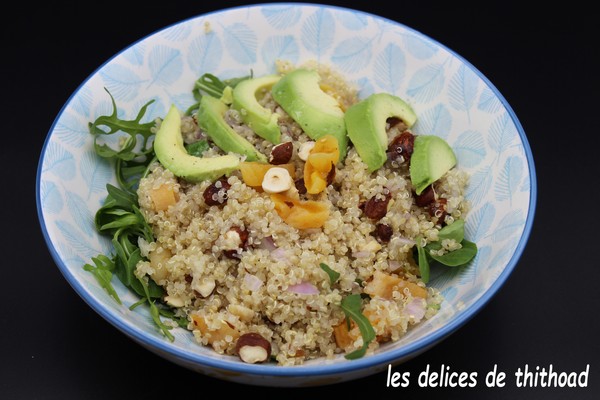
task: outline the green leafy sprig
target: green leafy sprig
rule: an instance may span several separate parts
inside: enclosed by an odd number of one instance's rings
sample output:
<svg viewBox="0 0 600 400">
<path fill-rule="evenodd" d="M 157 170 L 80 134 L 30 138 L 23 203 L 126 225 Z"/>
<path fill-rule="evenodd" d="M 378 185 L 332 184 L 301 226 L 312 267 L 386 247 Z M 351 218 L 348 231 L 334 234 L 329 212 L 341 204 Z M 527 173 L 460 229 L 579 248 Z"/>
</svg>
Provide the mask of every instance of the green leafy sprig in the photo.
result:
<svg viewBox="0 0 600 400">
<path fill-rule="evenodd" d="M 344 312 L 348 322 L 353 321 L 358 327 L 363 340 L 363 347 L 345 355 L 345 358 L 350 360 L 363 357 L 366 353 L 369 344 L 376 338 L 376 334 L 369 320 L 362 312 L 362 302 L 360 294 L 351 294 L 342 299 L 341 303 L 341 307 Z"/>
<path fill-rule="evenodd" d="M 421 278 L 424 283 L 429 282 L 430 272 L 429 258 L 445 265 L 451 267 L 455 267 L 464 265 L 471 261 L 476 255 L 478 250 L 476 244 L 468 240 L 464 239 L 464 220 L 459 219 L 441 229 L 438 235 L 438 241 L 432 242 L 422 247 L 422 236 L 416 237 L 416 245 L 418 258 L 418 262 Z M 443 240 L 453 240 L 461 244 L 461 248 L 446 253 L 442 255 L 432 254 L 441 249 Z"/>
<path fill-rule="evenodd" d="M 151 141 L 154 135 L 151 129 L 155 126 L 155 122 L 141 123 L 148 107 L 154 100 L 148 101 L 139 111 L 135 119 L 131 120 L 126 120 L 118 118 L 118 111 L 116 103 L 112 95 L 105 89 L 110 97 L 113 109 L 110 115 L 100 116 L 93 123 L 89 123 L 90 132 L 94 137 L 94 148 L 96 153 L 103 158 L 115 160 L 115 167 L 117 180 L 121 188 L 131 193 L 135 193 L 135 187 L 142 175 L 147 172 L 147 168 L 153 159 L 154 153 Z M 116 150 L 106 144 L 98 143 L 101 137 L 114 134 L 118 132 L 123 132 L 127 135 Z"/>
<path fill-rule="evenodd" d="M 330 281 L 331 286 L 332 285 L 339 279 L 340 275 L 341 274 L 332 269 L 326 264 L 324 263 L 320 263 L 320 268 L 326 272 L 329 277 Z"/>
<path fill-rule="evenodd" d="M 252 78 L 253 74 L 251 70 L 250 75 L 246 76 L 222 80 L 212 74 L 208 73 L 203 74 L 195 83 L 192 93 L 196 102 L 186 110 L 186 115 L 193 115 L 198 108 L 201 99 L 203 95 L 208 95 L 217 98 L 221 98 L 226 87 L 234 88 L 241 81 Z"/>
</svg>

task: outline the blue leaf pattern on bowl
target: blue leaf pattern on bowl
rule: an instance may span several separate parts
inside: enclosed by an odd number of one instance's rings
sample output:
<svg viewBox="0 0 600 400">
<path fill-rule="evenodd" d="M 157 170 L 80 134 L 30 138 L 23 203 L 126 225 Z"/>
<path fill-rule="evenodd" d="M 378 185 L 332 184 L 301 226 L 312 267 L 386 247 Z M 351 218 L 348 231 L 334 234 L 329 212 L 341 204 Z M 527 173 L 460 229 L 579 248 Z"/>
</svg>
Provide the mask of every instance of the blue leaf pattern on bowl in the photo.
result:
<svg viewBox="0 0 600 400">
<path fill-rule="evenodd" d="M 318 56 L 322 55 L 333 45 L 335 30 L 335 21 L 332 16 L 331 12 L 323 8 L 320 8 L 306 19 L 302 27 L 302 43 L 307 50 Z"/>
<path fill-rule="evenodd" d="M 301 11 L 295 6 L 273 6 L 275 7 L 266 8 L 262 9 L 261 12 L 267 20 L 270 25 L 271 26 L 276 29 L 281 30 L 294 26 L 299 20 L 301 15 Z"/>
<path fill-rule="evenodd" d="M 440 103 L 433 107 L 420 113 L 419 113 L 417 121 L 412 130 L 417 134 L 428 135 L 436 135 L 446 139 L 452 127 L 452 116 L 445 105 Z"/>
<path fill-rule="evenodd" d="M 516 138 L 517 132 L 509 117 L 508 113 L 505 112 L 495 119 L 490 128 L 488 140 L 489 146 L 498 154 L 500 154 L 509 147 L 509 146 Z"/>
<path fill-rule="evenodd" d="M 465 229 L 467 237 L 472 241 L 477 243 L 486 236 L 495 218 L 496 212 L 494 205 L 490 202 L 488 202 L 476 210 L 470 212 L 467 218 Z"/>
<path fill-rule="evenodd" d="M 407 90 L 407 94 L 412 97 L 418 102 L 429 102 L 439 95 L 444 85 L 446 77 L 444 75 L 443 64 L 429 64 L 417 71 L 411 79 Z"/>
<path fill-rule="evenodd" d="M 421 60 L 428 59 L 437 53 L 438 48 L 429 41 L 425 41 L 419 37 L 411 33 L 407 33 L 403 35 L 403 39 L 404 45 L 408 52 L 414 57 Z"/>
<path fill-rule="evenodd" d="M 502 105 L 499 99 L 489 87 L 485 86 L 482 91 L 479 100 L 478 105 L 478 109 L 490 113 L 496 113 L 501 109 Z"/>
<path fill-rule="evenodd" d="M 348 29 L 353 31 L 360 30 L 368 26 L 368 18 L 365 14 L 351 13 L 338 13 L 336 16 L 337 21 L 339 21 L 342 25 Z"/>
<path fill-rule="evenodd" d="M 221 61 L 222 45 L 221 40 L 217 34 L 213 31 L 208 33 L 203 33 L 192 41 L 188 48 L 188 63 L 196 75 L 200 76 L 205 73 L 215 71 L 218 67 Z"/>
<path fill-rule="evenodd" d="M 85 200 L 76 193 L 67 190 L 65 194 L 66 204 L 70 211 L 73 217 L 75 225 L 88 237 L 92 237 L 95 229 L 93 214 Z"/>
<path fill-rule="evenodd" d="M 500 242 L 507 239 L 516 234 L 522 225 L 524 221 L 523 215 L 521 210 L 511 210 L 501 219 L 492 236 L 493 241 Z"/>
<path fill-rule="evenodd" d="M 62 145 L 58 144 L 60 142 L 50 142 L 46 149 L 46 158 L 42 172 L 49 172 L 63 180 L 69 181 L 75 177 L 76 171 L 74 158 L 71 152 L 67 151 Z"/>
<path fill-rule="evenodd" d="M 87 240 L 82 237 L 81 231 L 73 226 L 70 222 L 63 220 L 56 221 L 56 226 L 60 231 L 67 244 L 75 251 L 79 254 L 83 255 L 87 260 L 98 255 L 98 249 L 94 248 Z"/>
<path fill-rule="evenodd" d="M 89 199 L 92 194 L 105 194 L 106 190 L 106 184 L 114 174 L 114 171 L 108 161 L 97 156 L 93 150 L 89 150 L 82 153 L 79 163 L 79 170 L 86 186 L 86 190 L 80 192 L 84 199 Z"/>
<path fill-rule="evenodd" d="M 167 86 L 172 84 L 180 77 L 183 68 L 180 51 L 170 47 L 160 45 L 155 47 L 150 51 L 148 65 L 150 73 L 152 78 L 148 85 L 149 86 L 156 84 L 163 86 Z"/>
<path fill-rule="evenodd" d="M 506 159 L 504 166 L 501 170 L 495 185 L 495 193 L 496 199 L 500 201 L 508 199 L 509 201 L 509 205 L 513 194 L 517 191 L 520 185 L 523 171 L 523 167 L 522 160 L 516 156 L 512 156 Z"/>
<path fill-rule="evenodd" d="M 146 45 L 142 42 L 135 46 L 129 48 L 123 52 L 123 58 L 133 65 L 136 66 L 141 66 L 144 62 L 144 57 Z"/>
<path fill-rule="evenodd" d="M 475 101 L 478 89 L 478 85 L 479 79 L 474 73 L 463 64 L 462 64 L 449 82 L 449 102 L 452 107 L 457 110 L 466 112 L 468 120 L 470 121 L 470 115 L 469 111 Z"/>
<path fill-rule="evenodd" d="M 140 85 L 147 80 L 140 78 L 137 74 L 127 67 L 114 63 L 110 63 L 103 68 L 100 72 L 100 75 L 103 79 L 105 86 L 116 100 L 130 101 L 136 98 L 139 92 Z"/>
<path fill-rule="evenodd" d="M 354 37 L 342 41 L 335 49 L 331 59 L 341 71 L 348 72 L 356 72 L 361 70 L 367 66 L 372 56 L 371 39 L 364 37 Z"/>
<path fill-rule="evenodd" d="M 236 23 L 224 29 L 224 34 L 226 49 L 233 59 L 242 64 L 249 65 L 256 62 L 257 38 L 255 32 L 244 23 Z"/>
<path fill-rule="evenodd" d="M 64 117 L 57 121 L 55 128 L 56 133 L 64 143 L 77 147 L 81 147 L 84 145 L 88 131 L 85 121 L 81 116 L 76 116 L 70 113 L 65 113 Z"/>
<path fill-rule="evenodd" d="M 262 60 L 265 65 L 270 65 L 274 67 L 276 60 L 287 60 L 295 64 L 298 60 L 298 55 L 299 51 L 297 42 L 292 35 L 286 35 L 284 36 L 272 36 L 266 39 L 262 47 L 261 54 Z"/>
<path fill-rule="evenodd" d="M 452 147 L 456 155 L 460 167 L 474 167 L 480 164 L 486 156 L 486 152 L 485 143 L 482 135 L 479 131 L 469 130 L 464 132 L 457 138 L 456 143 Z"/>
<path fill-rule="evenodd" d="M 389 43 L 385 48 L 376 58 L 374 70 L 375 82 L 381 90 L 398 95 L 400 83 L 403 81 L 406 67 L 406 62 L 404 54 L 401 48 L 397 45 L 393 43 Z"/>
<path fill-rule="evenodd" d="M 63 201 L 61 193 L 59 189 L 56 184 L 50 181 L 43 181 L 40 186 L 40 198 L 43 208 L 48 212 L 54 214 L 58 214 L 62 210 L 63 206 Z"/>
</svg>

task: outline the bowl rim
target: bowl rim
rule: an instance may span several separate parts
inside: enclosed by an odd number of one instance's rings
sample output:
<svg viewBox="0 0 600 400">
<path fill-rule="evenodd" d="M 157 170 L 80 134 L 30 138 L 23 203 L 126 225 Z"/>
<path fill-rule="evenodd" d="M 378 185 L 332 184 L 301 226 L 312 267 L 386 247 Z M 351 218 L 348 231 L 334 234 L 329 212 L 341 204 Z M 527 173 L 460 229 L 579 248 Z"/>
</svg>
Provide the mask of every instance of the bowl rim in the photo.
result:
<svg viewBox="0 0 600 400">
<path fill-rule="evenodd" d="M 329 375 L 355 371 L 395 362 L 420 353 L 442 340 L 462 326 L 477 314 L 485 306 L 504 284 L 516 266 L 525 248 L 531 232 L 536 209 L 537 195 L 537 182 L 533 155 L 522 125 L 506 99 L 487 77 L 468 61 L 450 48 L 415 29 L 394 20 L 368 12 L 341 6 L 313 3 L 276 2 L 278 3 L 257 3 L 225 8 L 192 16 L 170 24 L 156 30 L 131 43 L 109 58 L 93 71 L 72 93 L 61 108 L 49 130 L 40 153 L 36 177 L 36 208 L 44 239 L 51 255 L 64 277 L 81 298 L 95 311 L 120 331 L 141 344 L 162 354 L 166 353 L 186 362 L 212 368 L 251 375 L 266 375 L 280 377 L 303 377 Z M 50 139 L 57 123 L 65 111 L 68 105 L 92 77 L 96 76 L 107 64 L 129 49 L 167 29 L 179 24 L 188 23 L 198 18 L 249 8 L 282 6 L 311 7 L 338 10 L 363 15 L 374 19 L 378 19 L 406 30 L 432 43 L 455 57 L 479 77 L 497 97 L 514 123 L 522 143 L 527 161 L 530 180 L 530 192 L 528 213 L 523 231 L 515 250 L 503 271 L 485 293 L 458 316 L 432 333 L 417 339 L 399 348 L 350 361 L 331 364 L 288 366 L 253 364 L 247 364 L 233 358 L 229 360 L 213 359 L 197 353 L 188 352 L 172 346 L 165 338 L 152 336 L 138 328 L 130 326 L 114 316 L 99 302 L 94 299 L 70 271 L 59 255 L 51 239 L 44 219 L 41 201 L 41 187 L 42 166 Z"/>
</svg>

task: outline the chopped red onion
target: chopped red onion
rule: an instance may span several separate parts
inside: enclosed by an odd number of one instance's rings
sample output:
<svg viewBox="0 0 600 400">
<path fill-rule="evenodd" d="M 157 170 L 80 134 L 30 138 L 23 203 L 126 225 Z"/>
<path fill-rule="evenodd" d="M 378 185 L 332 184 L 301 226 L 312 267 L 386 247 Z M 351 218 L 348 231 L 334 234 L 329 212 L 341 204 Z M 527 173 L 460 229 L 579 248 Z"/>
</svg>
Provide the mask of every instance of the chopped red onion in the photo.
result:
<svg viewBox="0 0 600 400">
<path fill-rule="evenodd" d="M 244 277 L 244 283 L 249 290 L 254 291 L 258 290 L 262 285 L 263 281 L 254 275 L 247 273 Z"/>
<path fill-rule="evenodd" d="M 270 251 L 273 251 L 277 249 L 277 247 L 272 237 L 273 236 L 267 236 L 262 239 L 261 242 L 260 248 Z"/>
<path fill-rule="evenodd" d="M 401 263 L 399 261 L 395 260 L 389 260 L 388 265 L 389 265 L 388 270 L 392 272 L 395 271 L 401 267 Z"/>
<path fill-rule="evenodd" d="M 287 290 L 287 291 L 298 294 L 304 294 L 308 295 L 319 294 L 319 291 L 317 287 L 309 282 L 302 282 L 302 283 L 294 285 L 289 286 Z"/>
<path fill-rule="evenodd" d="M 280 261 L 284 261 L 287 260 L 288 256 L 287 258 L 286 250 L 282 248 L 277 248 L 277 249 L 271 252 L 271 256 L 276 260 Z"/>
<path fill-rule="evenodd" d="M 411 239 L 406 238 L 401 236 L 397 236 L 396 238 L 396 242 L 400 244 L 405 245 L 413 246 L 415 245 L 415 241 Z"/>
<path fill-rule="evenodd" d="M 415 322 L 419 322 L 423 318 L 425 314 L 425 309 L 426 303 L 424 299 L 418 298 L 413 298 L 405 307 L 405 311 L 414 318 Z"/>
<path fill-rule="evenodd" d="M 355 251 L 357 252 L 353 252 L 352 255 L 355 258 L 368 258 L 372 253 L 368 251 Z"/>
</svg>

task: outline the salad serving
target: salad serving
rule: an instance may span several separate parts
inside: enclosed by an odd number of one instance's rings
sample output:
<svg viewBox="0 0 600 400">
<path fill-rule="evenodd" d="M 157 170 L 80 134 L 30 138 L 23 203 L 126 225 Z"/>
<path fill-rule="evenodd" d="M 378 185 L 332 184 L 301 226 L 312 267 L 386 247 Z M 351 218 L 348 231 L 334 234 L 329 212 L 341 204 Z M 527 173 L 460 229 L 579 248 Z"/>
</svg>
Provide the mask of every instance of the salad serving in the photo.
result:
<svg viewBox="0 0 600 400">
<path fill-rule="evenodd" d="M 477 245 L 464 238 L 464 222 L 469 205 L 464 196 L 469 176 L 456 167 L 457 159 L 451 147 L 433 132 L 429 135 L 414 135 L 410 130 L 419 117 L 408 103 L 394 95 L 380 92 L 359 100 L 357 88 L 327 66 L 312 62 L 299 66 L 277 61 L 277 74 L 223 80 L 209 73 L 200 76 L 192 90 L 197 103 L 183 111 L 172 105 L 167 114 L 150 123 L 141 123 L 150 103 L 143 106 L 134 120 L 119 119 L 114 99 L 112 113 L 89 123 L 97 155 L 113 160 L 118 186 L 107 184 L 107 198 L 94 217 L 97 229 L 112 239 L 115 254 L 98 256 L 84 266 L 118 303 L 122 302 L 113 286 L 113 276 L 139 296 L 140 300 L 128 306 L 132 311 L 145 303 L 158 329 L 170 340 L 175 326 L 190 330 L 198 342 L 248 363 L 276 362 L 281 365 L 295 365 L 318 357 L 333 357 L 341 352 L 348 360 L 362 357 L 387 341 L 396 341 L 415 325 L 435 315 L 444 299 L 436 289 L 428 286 L 431 262 L 455 268 L 469 263 L 477 252 Z M 118 146 L 107 144 L 106 137 L 119 136 Z"/>
</svg>

